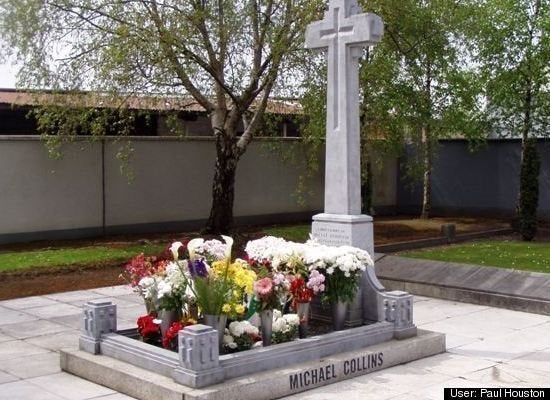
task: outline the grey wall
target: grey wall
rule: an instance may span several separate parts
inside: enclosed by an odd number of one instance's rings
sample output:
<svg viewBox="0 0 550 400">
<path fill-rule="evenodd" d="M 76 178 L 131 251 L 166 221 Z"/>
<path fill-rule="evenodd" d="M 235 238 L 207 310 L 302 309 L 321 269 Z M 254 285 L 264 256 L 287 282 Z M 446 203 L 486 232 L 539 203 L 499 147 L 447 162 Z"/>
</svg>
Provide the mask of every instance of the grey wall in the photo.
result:
<svg viewBox="0 0 550 400">
<path fill-rule="evenodd" d="M 198 138 L 182 141 L 175 138 L 132 138 L 132 145 L 134 149 L 130 164 L 135 178 L 130 182 L 120 172 L 120 161 L 115 157 L 121 146 L 111 141 L 92 143 L 80 141 L 64 146 L 61 160 L 51 160 L 44 145 L 36 136 L 0 137 L 0 243 L 57 238 L 74 238 L 101 234 L 137 231 L 166 231 L 199 227 L 209 215 L 214 162 L 214 145 L 211 138 Z M 235 212 L 238 223 L 281 222 L 307 218 L 314 212 L 323 209 L 322 174 L 316 174 L 308 183 L 308 192 L 299 203 L 294 195 L 300 175 L 305 174 L 305 164 L 299 155 L 306 150 L 299 140 L 291 139 L 255 140 L 241 160 L 237 173 Z M 290 162 L 283 155 L 292 149 L 298 153 Z"/>
<path fill-rule="evenodd" d="M 456 140 L 440 141 L 435 160 L 432 176 L 432 207 L 435 214 L 447 215 L 466 214 L 464 215 L 514 216 L 519 184 L 519 170 L 521 145 L 519 141 L 504 140 L 490 141 L 481 150 L 470 152 L 466 141 Z M 539 140 L 538 148 L 541 159 L 541 173 L 539 179 L 539 217 L 550 221 L 550 141 Z M 402 212 L 419 212 L 421 203 L 421 184 L 417 182 L 412 191 L 409 186 L 411 182 L 406 180 L 401 172 L 397 200 L 398 210 Z M 404 161 L 413 156 L 410 152 Z"/>
<path fill-rule="evenodd" d="M 209 214 L 214 163 L 214 144 L 212 138 L 196 137 L 183 141 L 173 137 L 132 137 L 133 150 L 129 165 L 134 177 L 130 182 L 120 171 L 121 164 L 117 157 L 121 144 L 110 139 L 93 143 L 80 139 L 63 147 L 61 160 L 49 159 L 44 143 L 37 136 L 0 136 L 0 243 L 46 239 L 86 237 L 108 233 L 120 233 L 193 229 L 201 227 Z M 298 138 L 256 139 L 241 159 L 237 173 L 234 213 L 238 224 L 279 223 L 310 219 L 311 215 L 323 209 L 324 185 L 324 165 L 320 165 L 317 173 L 306 179 L 299 196 L 300 179 L 306 176 L 305 152 L 310 151 Z M 397 163 L 395 159 L 387 158 L 374 163 L 374 205 L 392 209 L 396 202 Z"/>
</svg>

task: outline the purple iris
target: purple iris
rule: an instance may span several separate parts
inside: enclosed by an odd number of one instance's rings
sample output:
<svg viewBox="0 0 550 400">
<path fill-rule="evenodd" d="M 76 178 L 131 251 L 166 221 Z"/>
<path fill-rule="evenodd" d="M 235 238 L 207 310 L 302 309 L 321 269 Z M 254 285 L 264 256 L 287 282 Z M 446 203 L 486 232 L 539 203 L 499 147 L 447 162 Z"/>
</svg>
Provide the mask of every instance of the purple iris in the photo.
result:
<svg viewBox="0 0 550 400">
<path fill-rule="evenodd" d="M 207 268 L 204 259 L 198 259 L 194 261 L 190 264 L 189 272 L 190 271 L 192 277 L 206 277 L 208 274 Z"/>
</svg>

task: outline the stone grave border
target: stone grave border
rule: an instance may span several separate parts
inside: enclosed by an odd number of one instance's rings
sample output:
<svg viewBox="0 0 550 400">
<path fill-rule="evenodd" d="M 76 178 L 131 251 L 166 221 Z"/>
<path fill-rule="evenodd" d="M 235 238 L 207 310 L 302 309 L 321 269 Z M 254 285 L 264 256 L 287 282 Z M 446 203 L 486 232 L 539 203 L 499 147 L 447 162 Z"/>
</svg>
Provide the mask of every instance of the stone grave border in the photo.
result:
<svg viewBox="0 0 550 400">
<path fill-rule="evenodd" d="M 143 400 L 157 399 L 160 392 L 165 399 L 225 399 L 229 398 L 250 399 L 271 399 L 329 384 L 440 353 L 445 351 L 445 335 L 426 331 L 417 331 L 411 320 L 403 320 L 404 315 L 412 317 L 412 313 L 395 313 L 400 306 L 412 306 L 412 296 L 401 292 L 386 292 L 396 297 L 386 303 L 386 320 L 362 326 L 266 347 L 219 356 L 218 333 L 211 327 L 201 324 L 190 326 L 179 332 L 179 352 L 175 353 L 128 337 L 136 333 L 135 329 L 116 331 L 116 304 L 94 300 L 87 302 L 84 308 L 83 331 L 79 341 L 80 350 L 61 350 L 61 365 L 63 370 Z M 232 388 L 236 397 L 227 396 L 226 388 Z M 263 383 L 271 389 L 262 391 Z"/>
</svg>

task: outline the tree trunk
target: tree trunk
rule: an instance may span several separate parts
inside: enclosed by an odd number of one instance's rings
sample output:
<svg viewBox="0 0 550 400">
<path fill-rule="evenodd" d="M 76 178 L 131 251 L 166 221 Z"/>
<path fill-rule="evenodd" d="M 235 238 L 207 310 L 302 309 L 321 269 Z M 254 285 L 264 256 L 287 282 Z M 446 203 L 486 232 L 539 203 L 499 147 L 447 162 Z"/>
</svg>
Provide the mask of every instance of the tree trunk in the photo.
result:
<svg viewBox="0 0 550 400">
<path fill-rule="evenodd" d="M 422 128 L 423 166 L 423 194 L 422 209 L 420 218 L 424 219 L 428 219 L 430 215 L 431 207 L 431 184 L 432 162 L 431 146 L 430 133 L 430 129 L 428 125 L 424 124 Z"/>
<path fill-rule="evenodd" d="M 529 137 L 532 122 L 531 117 L 531 112 L 533 96 L 532 91 L 531 81 L 528 79 L 524 103 L 524 117 L 522 135 L 521 164 L 520 167 L 520 178 L 517 209 L 519 222 L 518 226 L 523 240 L 530 241 L 535 237 L 537 230 L 537 224 L 538 192 L 540 168 L 540 162 L 537 150 L 536 139 Z"/>
<path fill-rule="evenodd" d="M 233 215 L 234 195 L 236 172 L 239 157 L 236 144 L 232 136 L 220 133 L 216 135 L 216 158 L 215 171 L 212 189 L 212 204 L 209 218 L 202 233 L 213 234 L 229 234 L 233 224 Z"/>
</svg>

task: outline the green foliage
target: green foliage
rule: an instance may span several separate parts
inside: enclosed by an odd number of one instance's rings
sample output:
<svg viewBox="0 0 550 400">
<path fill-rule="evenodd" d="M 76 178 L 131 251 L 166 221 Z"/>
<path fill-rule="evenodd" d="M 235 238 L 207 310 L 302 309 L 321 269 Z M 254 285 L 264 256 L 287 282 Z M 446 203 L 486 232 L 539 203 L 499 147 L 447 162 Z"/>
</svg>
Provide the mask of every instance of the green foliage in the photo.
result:
<svg viewBox="0 0 550 400">
<path fill-rule="evenodd" d="M 487 0 L 483 2 L 472 0 L 473 8 L 471 30 L 475 45 L 475 59 L 480 65 L 480 81 L 484 82 L 488 104 L 488 118 L 494 133 L 504 137 L 521 137 L 525 140 L 536 135 L 548 135 L 547 128 L 550 122 L 550 93 L 549 89 L 550 79 L 550 39 L 546 33 L 550 27 L 550 2 L 546 0 Z"/>
<path fill-rule="evenodd" d="M 475 242 L 471 244 L 459 245 L 400 253 L 403 256 L 422 259 L 427 259 L 439 261 L 452 262 L 499 267 L 530 271 L 550 273 L 550 243 L 538 243 L 504 240 L 506 241 L 485 241 Z"/>
<path fill-rule="evenodd" d="M 207 225 L 207 231 L 227 231 L 231 225 L 236 164 L 257 132 L 271 94 L 284 96 L 292 92 L 300 76 L 298 69 L 305 25 L 318 15 L 324 2 L 320 0 L 256 0 L 238 1 L 228 0 L 156 1 L 54 0 L 46 2 L 39 0 L 1 0 L 0 5 L 0 34 L 5 44 L 2 53 L 11 55 L 23 65 L 18 85 L 28 88 L 76 93 L 85 90 L 101 95 L 94 100 L 108 99 L 108 107 L 123 110 L 131 107 L 131 99 L 139 99 L 144 93 L 175 98 L 174 109 L 185 108 L 191 98 L 209 114 L 216 141 L 216 171 L 214 175 L 212 210 Z M 78 134 L 79 124 L 70 123 L 66 118 L 57 118 L 56 131 Z M 74 99 L 68 96 L 61 105 L 75 107 Z M 83 110 L 80 120 L 92 125 L 91 130 L 98 134 Z M 244 133 L 238 137 L 238 126 L 244 122 Z"/>
<path fill-rule="evenodd" d="M 305 224 L 301 225 L 277 226 L 266 228 L 263 231 L 264 235 L 280 237 L 288 241 L 299 242 L 306 242 L 309 238 L 309 234 L 311 231 L 311 224 Z"/>
<path fill-rule="evenodd" d="M 536 146 L 536 141 L 530 139 L 525 145 L 526 147 L 523 152 L 523 158 L 521 163 L 520 180 L 519 219 L 520 230 L 523 240 L 530 241 L 535 237 L 537 230 L 537 214 L 539 191 L 539 183 L 538 178 L 540 170 L 540 161 Z"/>
<path fill-rule="evenodd" d="M 326 276 L 325 285 L 325 290 L 322 296 L 322 302 L 329 303 L 344 302 L 349 303 L 353 302 L 359 285 L 359 278 L 360 274 L 353 274 L 352 276 L 346 277 L 340 269 L 336 268 L 332 274 Z"/>
<path fill-rule="evenodd" d="M 520 232 L 525 240 L 531 240 L 536 232 L 536 212 L 538 200 L 538 188 L 539 162 L 533 138 L 547 136 L 550 122 L 550 40 L 547 33 L 550 26 L 550 2 L 546 0 L 487 0 L 481 3 L 472 0 L 475 10 L 475 21 L 471 33 L 476 40 L 476 59 L 480 65 L 480 78 L 485 84 L 488 104 L 487 112 L 493 134 L 505 137 L 522 138 L 522 159 L 520 171 L 520 187 L 518 202 Z"/>
<path fill-rule="evenodd" d="M 125 247 L 112 247 L 100 246 L 77 248 L 55 249 L 50 249 L 34 251 L 18 252 L 10 252 L 0 253 L 0 271 L 7 272 L 32 268 L 66 266 L 87 264 L 91 265 L 106 262 L 124 262 L 139 253 L 152 254 L 159 254 L 165 249 L 165 245 L 155 245 L 139 246 L 133 245 Z"/>
</svg>

